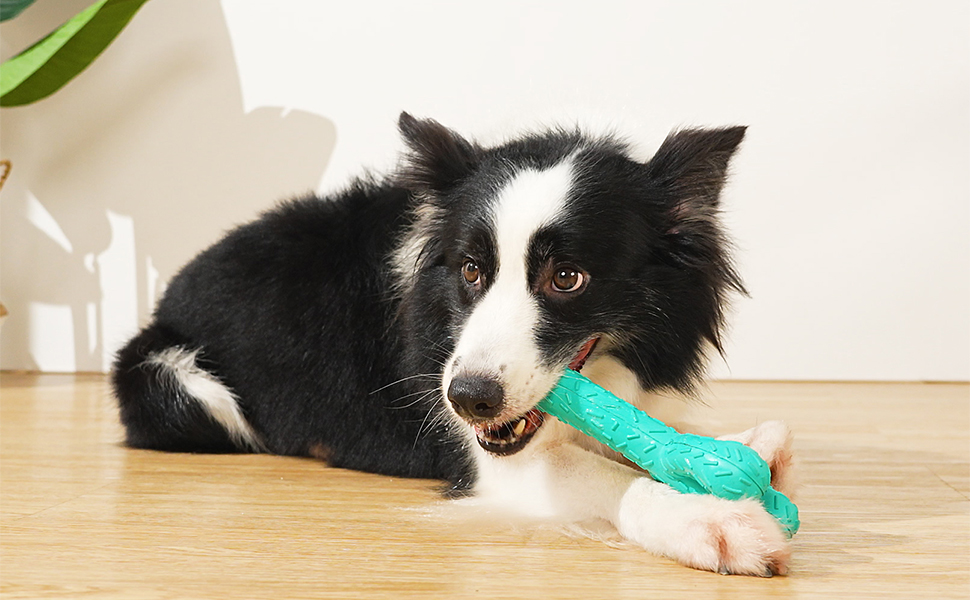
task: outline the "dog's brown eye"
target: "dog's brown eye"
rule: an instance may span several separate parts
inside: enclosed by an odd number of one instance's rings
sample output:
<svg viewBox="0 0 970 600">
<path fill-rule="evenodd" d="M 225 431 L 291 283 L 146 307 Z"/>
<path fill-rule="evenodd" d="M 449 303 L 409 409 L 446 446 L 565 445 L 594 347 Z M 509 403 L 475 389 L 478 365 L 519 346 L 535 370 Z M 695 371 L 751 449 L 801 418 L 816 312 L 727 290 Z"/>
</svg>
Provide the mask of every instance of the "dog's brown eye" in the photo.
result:
<svg viewBox="0 0 970 600">
<path fill-rule="evenodd" d="M 481 277 L 479 266 L 472 259 L 466 259 L 462 268 L 462 274 L 466 282 L 471 285 L 479 284 Z"/>
<path fill-rule="evenodd" d="M 558 266 L 553 274 L 552 281 L 552 285 L 556 291 L 568 293 L 581 289 L 585 281 L 585 277 L 583 273 L 576 268 L 571 266 Z"/>
</svg>

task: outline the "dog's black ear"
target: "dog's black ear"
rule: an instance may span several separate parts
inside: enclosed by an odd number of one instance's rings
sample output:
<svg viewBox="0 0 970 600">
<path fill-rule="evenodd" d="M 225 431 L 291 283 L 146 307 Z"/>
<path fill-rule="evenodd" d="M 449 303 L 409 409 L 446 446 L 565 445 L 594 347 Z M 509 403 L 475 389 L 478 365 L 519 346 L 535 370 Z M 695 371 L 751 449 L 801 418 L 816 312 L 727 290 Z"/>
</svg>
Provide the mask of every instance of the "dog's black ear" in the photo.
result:
<svg viewBox="0 0 970 600">
<path fill-rule="evenodd" d="M 431 119 L 417 119 L 405 111 L 399 116 L 399 129 L 409 149 L 400 176 L 401 185 L 416 191 L 446 192 L 471 173 L 474 169 L 481 151 L 478 146 L 468 141 L 450 129 Z"/>
<path fill-rule="evenodd" d="M 673 210 L 686 216 L 692 209 L 705 211 L 717 207 L 722 187 L 726 178 L 729 161 L 744 137 L 747 127 L 738 126 L 718 129 L 686 129 L 670 134 L 647 165 L 650 176 L 674 203 Z"/>
<path fill-rule="evenodd" d="M 670 134 L 646 166 L 648 176 L 658 194 L 667 214 L 666 234 L 706 235 L 714 224 L 721 192 L 726 178 L 729 161 L 744 137 L 746 128 L 739 126 L 717 129 L 685 129 Z"/>
<path fill-rule="evenodd" d="M 710 290 L 714 290 L 713 312 L 716 316 L 715 323 L 719 323 L 724 291 L 730 288 L 746 294 L 744 287 L 729 258 L 729 245 L 721 229 L 718 217 L 719 198 L 727 175 L 729 161 L 744 137 L 746 128 L 740 126 L 717 129 L 689 129 L 675 132 L 668 136 L 646 167 L 650 179 L 666 217 L 662 232 L 670 256 L 678 263 L 705 277 Z M 714 324 L 705 335 L 720 350 L 718 325 Z"/>
</svg>

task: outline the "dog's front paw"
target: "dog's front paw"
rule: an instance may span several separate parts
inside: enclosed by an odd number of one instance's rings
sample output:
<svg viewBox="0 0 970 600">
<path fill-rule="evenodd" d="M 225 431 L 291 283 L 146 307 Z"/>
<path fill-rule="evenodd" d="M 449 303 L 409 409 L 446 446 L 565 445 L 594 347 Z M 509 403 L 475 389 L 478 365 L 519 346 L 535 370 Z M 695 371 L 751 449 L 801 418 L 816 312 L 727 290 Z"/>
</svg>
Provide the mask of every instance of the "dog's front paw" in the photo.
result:
<svg viewBox="0 0 970 600">
<path fill-rule="evenodd" d="M 792 441 L 792 433 L 786 424 L 781 421 L 767 421 L 739 434 L 719 437 L 718 440 L 726 440 L 737 441 L 750 447 L 756 451 L 769 466 L 771 473 L 771 485 L 775 489 L 791 498 L 797 486 L 796 482 L 794 456 L 791 449 Z"/>
<path fill-rule="evenodd" d="M 686 565 L 701 569 L 727 574 L 770 576 L 787 573 L 790 556 L 790 545 L 775 519 L 769 515 L 757 501 L 748 499 L 734 502 L 707 496 L 708 504 L 694 519 L 687 523 L 679 549 L 677 558 Z"/>
<path fill-rule="evenodd" d="M 790 556 L 790 545 L 778 522 L 754 499 L 731 501 L 704 494 L 680 494 L 654 481 L 642 480 L 633 484 L 621 503 L 618 525 L 621 534 L 653 552 L 668 556 L 688 566 L 721 573 L 766 576 L 787 573 Z"/>
</svg>

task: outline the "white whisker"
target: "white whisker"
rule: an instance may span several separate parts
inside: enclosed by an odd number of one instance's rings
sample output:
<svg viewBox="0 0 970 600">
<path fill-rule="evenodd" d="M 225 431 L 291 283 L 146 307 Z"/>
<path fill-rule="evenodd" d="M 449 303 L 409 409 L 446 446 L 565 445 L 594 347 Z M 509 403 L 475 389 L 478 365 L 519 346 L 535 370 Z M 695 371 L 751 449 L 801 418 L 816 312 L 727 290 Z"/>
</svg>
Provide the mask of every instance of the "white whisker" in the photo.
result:
<svg viewBox="0 0 970 600">
<path fill-rule="evenodd" d="M 435 378 L 439 376 L 433 373 L 429 374 L 425 373 L 426 374 L 417 374 L 402 378 L 390 383 L 368 393 L 372 395 L 395 385 L 397 385 L 406 381 L 418 378 Z"/>
</svg>

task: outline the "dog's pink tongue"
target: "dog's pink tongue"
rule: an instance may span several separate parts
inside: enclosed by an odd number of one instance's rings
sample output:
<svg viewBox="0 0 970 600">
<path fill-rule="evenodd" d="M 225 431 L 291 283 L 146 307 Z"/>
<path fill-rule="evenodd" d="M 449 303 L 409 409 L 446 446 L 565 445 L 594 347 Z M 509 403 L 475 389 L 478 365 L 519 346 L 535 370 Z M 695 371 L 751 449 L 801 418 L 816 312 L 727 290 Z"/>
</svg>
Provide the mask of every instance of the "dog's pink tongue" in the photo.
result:
<svg viewBox="0 0 970 600">
<path fill-rule="evenodd" d="M 580 350 L 569 366 L 570 369 L 577 371 L 581 370 L 592 351 L 600 338 L 596 337 L 586 342 Z"/>
</svg>

